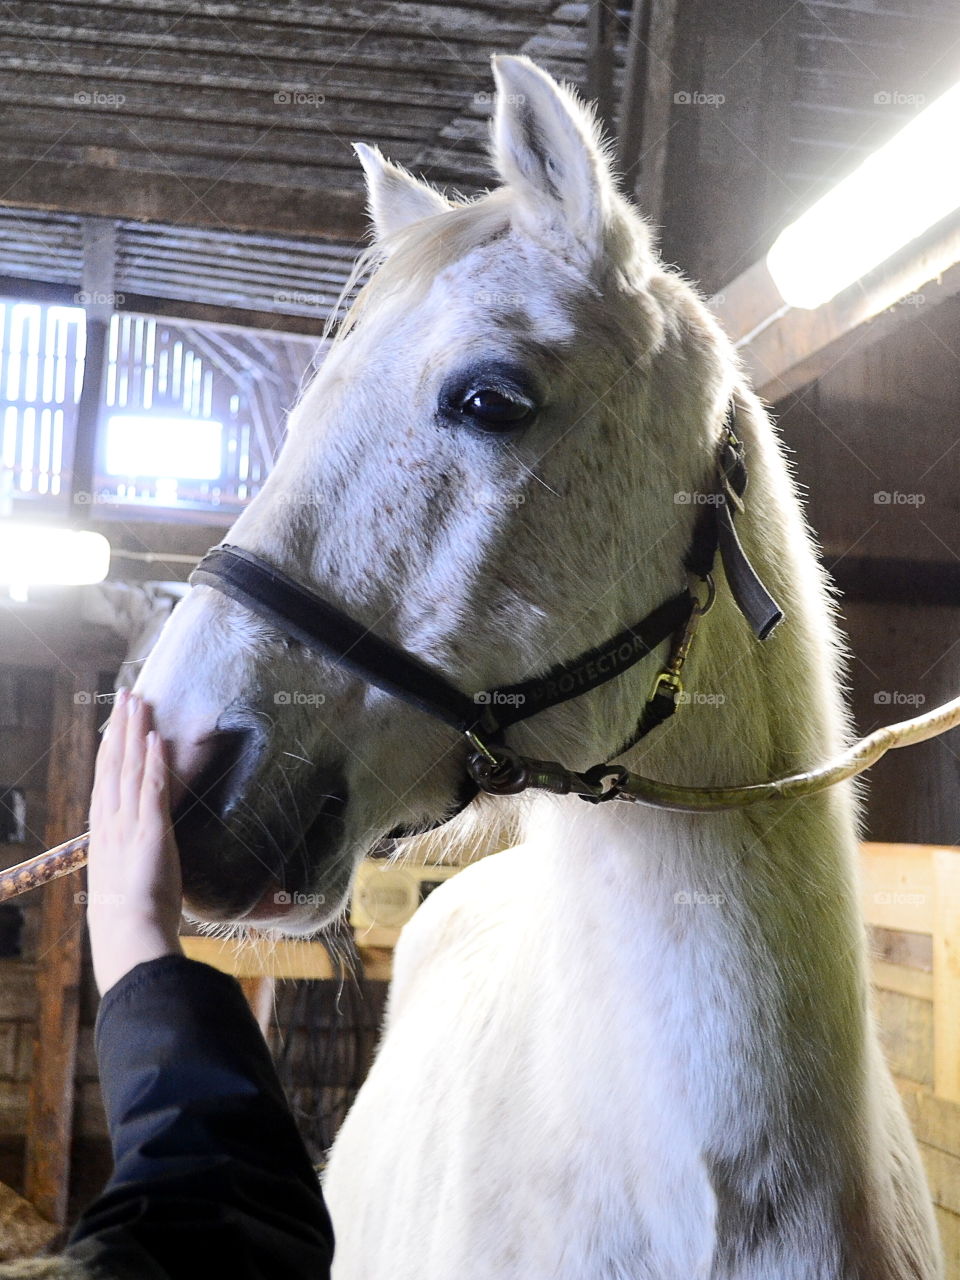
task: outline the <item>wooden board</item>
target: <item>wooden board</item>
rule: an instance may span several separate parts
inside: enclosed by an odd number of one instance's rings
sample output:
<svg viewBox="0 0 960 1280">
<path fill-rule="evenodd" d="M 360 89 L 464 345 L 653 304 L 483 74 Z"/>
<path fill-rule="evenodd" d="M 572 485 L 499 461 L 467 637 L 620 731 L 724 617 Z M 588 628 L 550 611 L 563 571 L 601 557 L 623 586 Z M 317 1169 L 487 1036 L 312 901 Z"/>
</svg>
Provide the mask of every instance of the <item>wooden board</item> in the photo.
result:
<svg viewBox="0 0 960 1280">
<path fill-rule="evenodd" d="M 936 888 L 936 905 L 933 924 L 933 958 L 935 1087 L 938 1097 L 960 1104 L 960 855 L 954 850 L 937 849 L 932 854 Z"/>
<path fill-rule="evenodd" d="M 866 843 L 861 846 L 861 902 L 864 919 L 869 924 L 892 929 L 932 934 L 934 925 L 934 869 L 931 847 L 924 845 L 890 845 Z"/>
</svg>

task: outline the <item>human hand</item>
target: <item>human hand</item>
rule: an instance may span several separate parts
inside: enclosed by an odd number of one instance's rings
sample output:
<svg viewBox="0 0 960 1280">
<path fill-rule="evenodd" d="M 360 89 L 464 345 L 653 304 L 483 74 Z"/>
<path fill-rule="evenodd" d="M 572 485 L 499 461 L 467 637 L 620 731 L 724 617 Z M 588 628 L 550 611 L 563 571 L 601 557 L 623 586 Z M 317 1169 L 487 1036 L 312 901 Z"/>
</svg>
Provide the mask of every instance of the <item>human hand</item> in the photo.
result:
<svg viewBox="0 0 960 1280">
<path fill-rule="evenodd" d="M 95 978 L 101 996 L 137 964 L 168 954 L 183 954 L 178 935 L 182 908 L 181 868 L 170 813 L 167 773 L 162 742 L 151 726 L 150 708 L 138 696 L 120 690 L 98 753 L 91 804 L 88 858 L 87 922 L 90 934 Z"/>
</svg>

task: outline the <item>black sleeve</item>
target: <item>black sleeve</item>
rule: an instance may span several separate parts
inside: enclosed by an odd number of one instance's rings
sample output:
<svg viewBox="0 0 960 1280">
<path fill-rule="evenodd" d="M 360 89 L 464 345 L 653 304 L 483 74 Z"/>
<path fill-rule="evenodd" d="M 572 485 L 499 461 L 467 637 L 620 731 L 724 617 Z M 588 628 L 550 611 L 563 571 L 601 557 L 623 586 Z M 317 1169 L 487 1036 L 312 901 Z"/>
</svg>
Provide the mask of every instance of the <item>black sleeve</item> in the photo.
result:
<svg viewBox="0 0 960 1280">
<path fill-rule="evenodd" d="M 206 965 L 180 956 L 169 956 L 137 966 L 108 991 L 99 1009 L 95 1035 L 101 1082 L 114 1157 L 114 1172 L 102 1194 L 84 1213 L 69 1239 L 68 1254 L 98 1267 L 117 1262 L 116 1273 L 163 1280 L 201 1274 L 230 1276 L 232 1280 L 326 1280 L 333 1252 L 332 1228 L 316 1175 L 295 1126 L 263 1037 L 235 980 Z"/>
</svg>

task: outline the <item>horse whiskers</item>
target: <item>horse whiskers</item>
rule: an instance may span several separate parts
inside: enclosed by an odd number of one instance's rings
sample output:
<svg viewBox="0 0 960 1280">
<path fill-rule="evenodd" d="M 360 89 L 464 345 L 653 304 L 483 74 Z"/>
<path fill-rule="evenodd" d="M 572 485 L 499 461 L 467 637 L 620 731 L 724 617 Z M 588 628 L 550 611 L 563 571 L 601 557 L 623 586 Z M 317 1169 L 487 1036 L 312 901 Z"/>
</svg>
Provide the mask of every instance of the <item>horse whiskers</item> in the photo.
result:
<svg viewBox="0 0 960 1280">
<path fill-rule="evenodd" d="M 534 480 L 549 491 L 553 496 L 557 497 L 561 496 L 551 486 L 519 457 L 515 450 L 509 449 L 508 450 L 510 456 L 530 478 Z"/>
</svg>

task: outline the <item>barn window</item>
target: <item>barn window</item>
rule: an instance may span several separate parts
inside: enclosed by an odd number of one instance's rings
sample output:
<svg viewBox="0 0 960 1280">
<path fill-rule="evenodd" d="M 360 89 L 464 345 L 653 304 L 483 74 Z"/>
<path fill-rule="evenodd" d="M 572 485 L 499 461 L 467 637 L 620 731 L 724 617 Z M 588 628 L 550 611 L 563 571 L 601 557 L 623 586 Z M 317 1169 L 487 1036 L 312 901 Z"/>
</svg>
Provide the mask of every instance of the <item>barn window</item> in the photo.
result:
<svg viewBox="0 0 960 1280">
<path fill-rule="evenodd" d="M 259 491 L 281 443 L 284 419 L 314 354 L 314 340 L 181 322 L 125 313 L 111 316 L 95 449 L 92 492 L 74 494 L 74 501 L 96 504 L 99 518 L 107 518 L 111 510 L 160 509 L 168 513 L 236 513 Z M 0 508 L 65 514 L 70 504 L 70 474 L 85 354 L 86 318 L 84 308 L 28 302 L 0 301 L 0 396 L 4 404 L 0 435 Z"/>
</svg>

